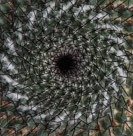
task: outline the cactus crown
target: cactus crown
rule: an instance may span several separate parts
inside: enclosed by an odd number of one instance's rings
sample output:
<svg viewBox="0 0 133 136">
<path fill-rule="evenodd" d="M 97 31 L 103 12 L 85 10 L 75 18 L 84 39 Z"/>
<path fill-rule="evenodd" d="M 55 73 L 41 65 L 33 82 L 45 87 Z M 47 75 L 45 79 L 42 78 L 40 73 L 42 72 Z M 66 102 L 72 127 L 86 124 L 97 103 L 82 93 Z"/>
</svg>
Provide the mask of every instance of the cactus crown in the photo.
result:
<svg viewBox="0 0 133 136">
<path fill-rule="evenodd" d="M 133 97 L 132 88 L 132 70 L 133 66 L 132 59 L 132 48 L 133 38 L 132 34 L 133 30 L 132 23 L 132 2 L 128 0 L 122 2 L 118 0 L 91 0 L 89 1 L 85 0 L 81 1 L 77 0 L 68 1 L 68 0 L 63 1 L 33 0 L 1 0 L 0 5 L 0 29 L 1 33 L 0 38 L 0 93 L 1 105 L 0 122 L 2 125 L 1 135 L 24 135 L 55 136 L 59 135 L 64 136 L 91 136 L 132 135 L 132 115 L 133 110 L 132 101 Z"/>
</svg>

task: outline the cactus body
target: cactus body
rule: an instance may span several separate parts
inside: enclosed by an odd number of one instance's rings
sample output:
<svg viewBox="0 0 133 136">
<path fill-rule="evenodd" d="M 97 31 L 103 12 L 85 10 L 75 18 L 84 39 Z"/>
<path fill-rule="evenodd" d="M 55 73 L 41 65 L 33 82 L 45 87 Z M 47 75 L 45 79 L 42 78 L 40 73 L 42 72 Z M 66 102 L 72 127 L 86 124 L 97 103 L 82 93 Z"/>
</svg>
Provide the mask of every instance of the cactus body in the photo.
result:
<svg viewBox="0 0 133 136">
<path fill-rule="evenodd" d="M 65 136 L 112 136 L 133 135 L 132 115 L 133 111 L 132 101 L 133 97 L 132 88 L 132 74 L 133 64 L 132 60 L 133 30 L 132 24 L 133 22 L 132 18 L 133 12 L 131 0 L 127 0 L 122 2 L 118 0 L 114 1 L 107 0 L 97 1 L 99 0 L 81 1 L 77 0 L 69 1 L 55 1 L 41 0 L 37 1 L 27 0 L 2 0 L 0 3 L 0 49 L 0 95 L 1 103 L 0 122 L 2 125 L 1 136 L 12 135 Z"/>
</svg>

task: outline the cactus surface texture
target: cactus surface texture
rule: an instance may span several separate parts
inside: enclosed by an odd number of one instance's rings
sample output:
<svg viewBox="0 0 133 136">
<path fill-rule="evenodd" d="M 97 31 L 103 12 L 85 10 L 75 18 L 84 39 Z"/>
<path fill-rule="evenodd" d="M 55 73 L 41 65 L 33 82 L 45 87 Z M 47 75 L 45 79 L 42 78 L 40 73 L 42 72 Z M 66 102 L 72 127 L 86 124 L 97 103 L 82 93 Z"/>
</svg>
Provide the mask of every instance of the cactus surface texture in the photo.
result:
<svg viewBox="0 0 133 136">
<path fill-rule="evenodd" d="M 133 136 L 133 0 L 0 0 L 0 136 Z"/>
</svg>

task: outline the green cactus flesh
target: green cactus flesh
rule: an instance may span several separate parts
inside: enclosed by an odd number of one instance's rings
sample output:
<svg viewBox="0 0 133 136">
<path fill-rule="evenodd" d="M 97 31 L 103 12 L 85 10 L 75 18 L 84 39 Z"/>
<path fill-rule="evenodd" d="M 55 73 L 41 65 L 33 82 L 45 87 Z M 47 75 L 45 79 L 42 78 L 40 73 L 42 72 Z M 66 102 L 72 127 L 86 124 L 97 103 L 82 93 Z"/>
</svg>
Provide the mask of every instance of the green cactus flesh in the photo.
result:
<svg viewBox="0 0 133 136">
<path fill-rule="evenodd" d="M 132 0 L 127 0 L 123 1 L 117 0 L 81 0 L 66 0 L 62 1 L 56 0 L 32 0 L 1 0 L 0 3 L 0 98 L 1 102 L 0 107 L 0 135 L 4 136 L 11 135 L 19 136 L 23 135 L 52 136 L 133 136 L 133 120 L 132 116 L 133 112 L 132 104 L 133 98 L 132 87 L 133 73 L 133 63 L 132 59 L 133 43 L 133 17 L 133 4 Z"/>
</svg>

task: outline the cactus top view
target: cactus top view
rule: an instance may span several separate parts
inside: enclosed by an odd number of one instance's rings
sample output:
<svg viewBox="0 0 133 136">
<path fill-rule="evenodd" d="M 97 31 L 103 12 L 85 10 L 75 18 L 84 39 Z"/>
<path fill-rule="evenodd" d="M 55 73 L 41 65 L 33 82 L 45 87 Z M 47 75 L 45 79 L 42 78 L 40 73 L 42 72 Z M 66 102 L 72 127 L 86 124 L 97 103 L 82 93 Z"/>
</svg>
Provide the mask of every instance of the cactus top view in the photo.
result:
<svg viewBox="0 0 133 136">
<path fill-rule="evenodd" d="M 0 136 L 133 136 L 133 0 L 0 0 Z"/>
</svg>

